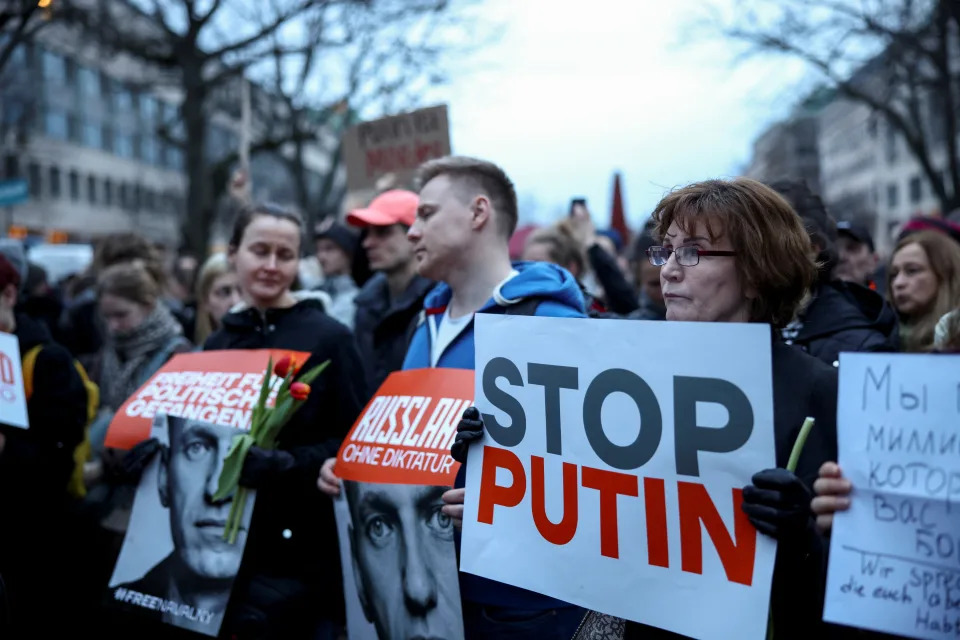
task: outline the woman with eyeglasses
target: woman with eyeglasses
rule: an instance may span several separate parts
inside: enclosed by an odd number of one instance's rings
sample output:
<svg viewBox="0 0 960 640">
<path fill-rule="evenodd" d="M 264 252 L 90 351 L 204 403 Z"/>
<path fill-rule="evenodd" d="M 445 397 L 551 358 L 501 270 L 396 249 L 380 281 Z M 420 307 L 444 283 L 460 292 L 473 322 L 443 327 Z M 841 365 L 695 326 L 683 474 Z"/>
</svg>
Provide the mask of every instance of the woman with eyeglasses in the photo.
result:
<svg viewBox="0 0 960 640">
<path fill-rule="evenodd" d="M 657 206 L 653 216 L 661 243 L 648 249 L 649 262 L 659 267 L 667 321 L 702 322 L 753 322 L 771 325 L 774 422 L 777 469 L 753 470 L 753 483 L 744 488 L 742 508 L 758 530 L 779 540 L 774 580 L 772 609 L 777 638 L 810 638 L 822 627 L 821 614 L 825 576 L 823 571 L 824 543 L 814 530 L 811 488 L 821 464 L 836 457 L 836 430 L 837 370 L 796 348 L 780 342 L 780 329 L 794 318 L 816 276 L 815 253 L 798 216 L 778 193 L 758 182 L 742 178 L 731 181 L 713 180 L 693 184 L 668 194 Z M 803 422 L 809 416 L 817 419 L 794 474 L 784 469 Z M 625 638 L 664 638 L 681 636 L 630 622 Z"/>
</svg>

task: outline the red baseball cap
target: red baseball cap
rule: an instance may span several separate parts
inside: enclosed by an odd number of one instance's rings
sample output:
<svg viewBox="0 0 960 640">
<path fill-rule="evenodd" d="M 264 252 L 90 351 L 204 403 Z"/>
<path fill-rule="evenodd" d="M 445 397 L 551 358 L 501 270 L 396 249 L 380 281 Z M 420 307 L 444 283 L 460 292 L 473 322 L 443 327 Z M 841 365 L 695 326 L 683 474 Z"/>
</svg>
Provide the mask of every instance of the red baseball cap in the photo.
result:
<svg viewBox="0 0 960 640">
<path fill-rule="evenodd" d="M 414 192 L 403 190 L 391 190 L 383 193 L 373 199 L 367 208 L 354 210 L 347 215 L 347 222 L 351 225 L 357 227 L 380 226 L 388 226 L 396 224 L 402 224 L 409 227 L 413 225 L 415 220 L 420 197 Z"/>
</svg>

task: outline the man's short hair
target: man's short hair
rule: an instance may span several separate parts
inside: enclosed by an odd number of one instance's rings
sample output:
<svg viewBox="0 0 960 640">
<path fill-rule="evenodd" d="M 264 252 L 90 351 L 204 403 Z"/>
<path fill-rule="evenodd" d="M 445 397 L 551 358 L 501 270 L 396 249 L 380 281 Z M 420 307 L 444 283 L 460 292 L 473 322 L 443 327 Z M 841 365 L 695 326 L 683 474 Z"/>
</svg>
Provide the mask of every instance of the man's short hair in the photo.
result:
<svg viewBox="0 0 960 640">
<path fill-rule="evenodd" d="M 445 175 L 469 188 L 478 190 L 488 197 L 496 211 L 498 228 L 506 238 L 510 238 L 516 229 L 518 218 L 517 196 L 514 185 L 502 168 L 490 162 L 465 156 L 449 156 L 426 162 L 418 168 L 416 183 L 420 188 L 438 176 Z M 471 197 L 476 194 L 471 193 L 466 197 Z"/>
</svg>

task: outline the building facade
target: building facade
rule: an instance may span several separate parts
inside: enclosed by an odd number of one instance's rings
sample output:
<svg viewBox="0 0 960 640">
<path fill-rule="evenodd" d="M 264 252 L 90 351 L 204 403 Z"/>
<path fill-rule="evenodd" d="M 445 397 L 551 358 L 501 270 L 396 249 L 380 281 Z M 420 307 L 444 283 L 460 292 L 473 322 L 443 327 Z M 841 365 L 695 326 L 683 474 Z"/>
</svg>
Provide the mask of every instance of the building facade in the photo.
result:
<svg viewBox="0 0 960 640">
<path fill-rule="evenodd" d="M 21 178 L 29 181 L 30 201 L 0 212 L 3 228 L 20 227 L 38 233 L 58 232 L 82 243 L 116 231 L 136 231 L 170 247 L 179 247 L 187 187 L 182 147 L 169 141 L 184 138 L 179 113 L 179 97 L 175 80 L 129 56 L 107 53 L 64 24 L 52 24 L 40 31 L 34 42 L 21 44 L 0 77 L 0 179 Z M 286 205 L 296 203 L 294 183 L 281 158 L 266 154 L 251 158 L 253 196 Z M 215 100 L 207 129 L 206 149 L 209 162 L 214 163 L 238 151 L 241 124 L 239 103 L 226 110 Z M 306 161 L 310 182 L 317 184 L 330 168 L 330 156 L 310 146 Z M 151 28 L 148 22 L 141 20 L 130 28 Z M 270 125 L 253 121 L 254 133 Z M 256 89 L 255 95 L 262 100 L 266 94 Z M 240 94 L 228 88 L 223 95 Z"/>
<path fill-rule="evenodd" d="M 751 162 L 745 172 L 745 176 L 767 183 L 782 179 L 799 179 L 805 181 L 810 188 L 819 191 L 820 187 L 820 169 L 817 145 L 819 121 L 815 114 L 799 113 L 783 121 L 776 123 L 763 132 L 754 143 Z"/>
</svg>

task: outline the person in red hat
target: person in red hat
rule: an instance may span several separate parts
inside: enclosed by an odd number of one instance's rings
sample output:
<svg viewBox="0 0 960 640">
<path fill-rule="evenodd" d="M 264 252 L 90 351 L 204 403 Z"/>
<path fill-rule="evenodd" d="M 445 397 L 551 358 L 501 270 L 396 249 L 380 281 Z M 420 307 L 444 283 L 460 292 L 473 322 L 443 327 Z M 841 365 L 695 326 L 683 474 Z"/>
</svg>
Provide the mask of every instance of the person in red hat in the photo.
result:
<svg viewBox="0 0 960 640">
<path fill-rule="evenodd" d="M 419 198 L 416 193 L 403 190 L 390 190 L 379 195 L 365 208 L 352 211 L 347 217 L 348 224 L 363 229 L 362 247 L 375 274 L 362 288 L 355 299 L 356 310 L 354 330 L 366 366 L 369 392 L 374 393 L 390 373 L 401 369 L 409 340 L 425 297 L 435 283 L 417 274 L 417 265 L 411 242 L 407 239 L 407 232 L 415 221 Z"/>
</svg>

